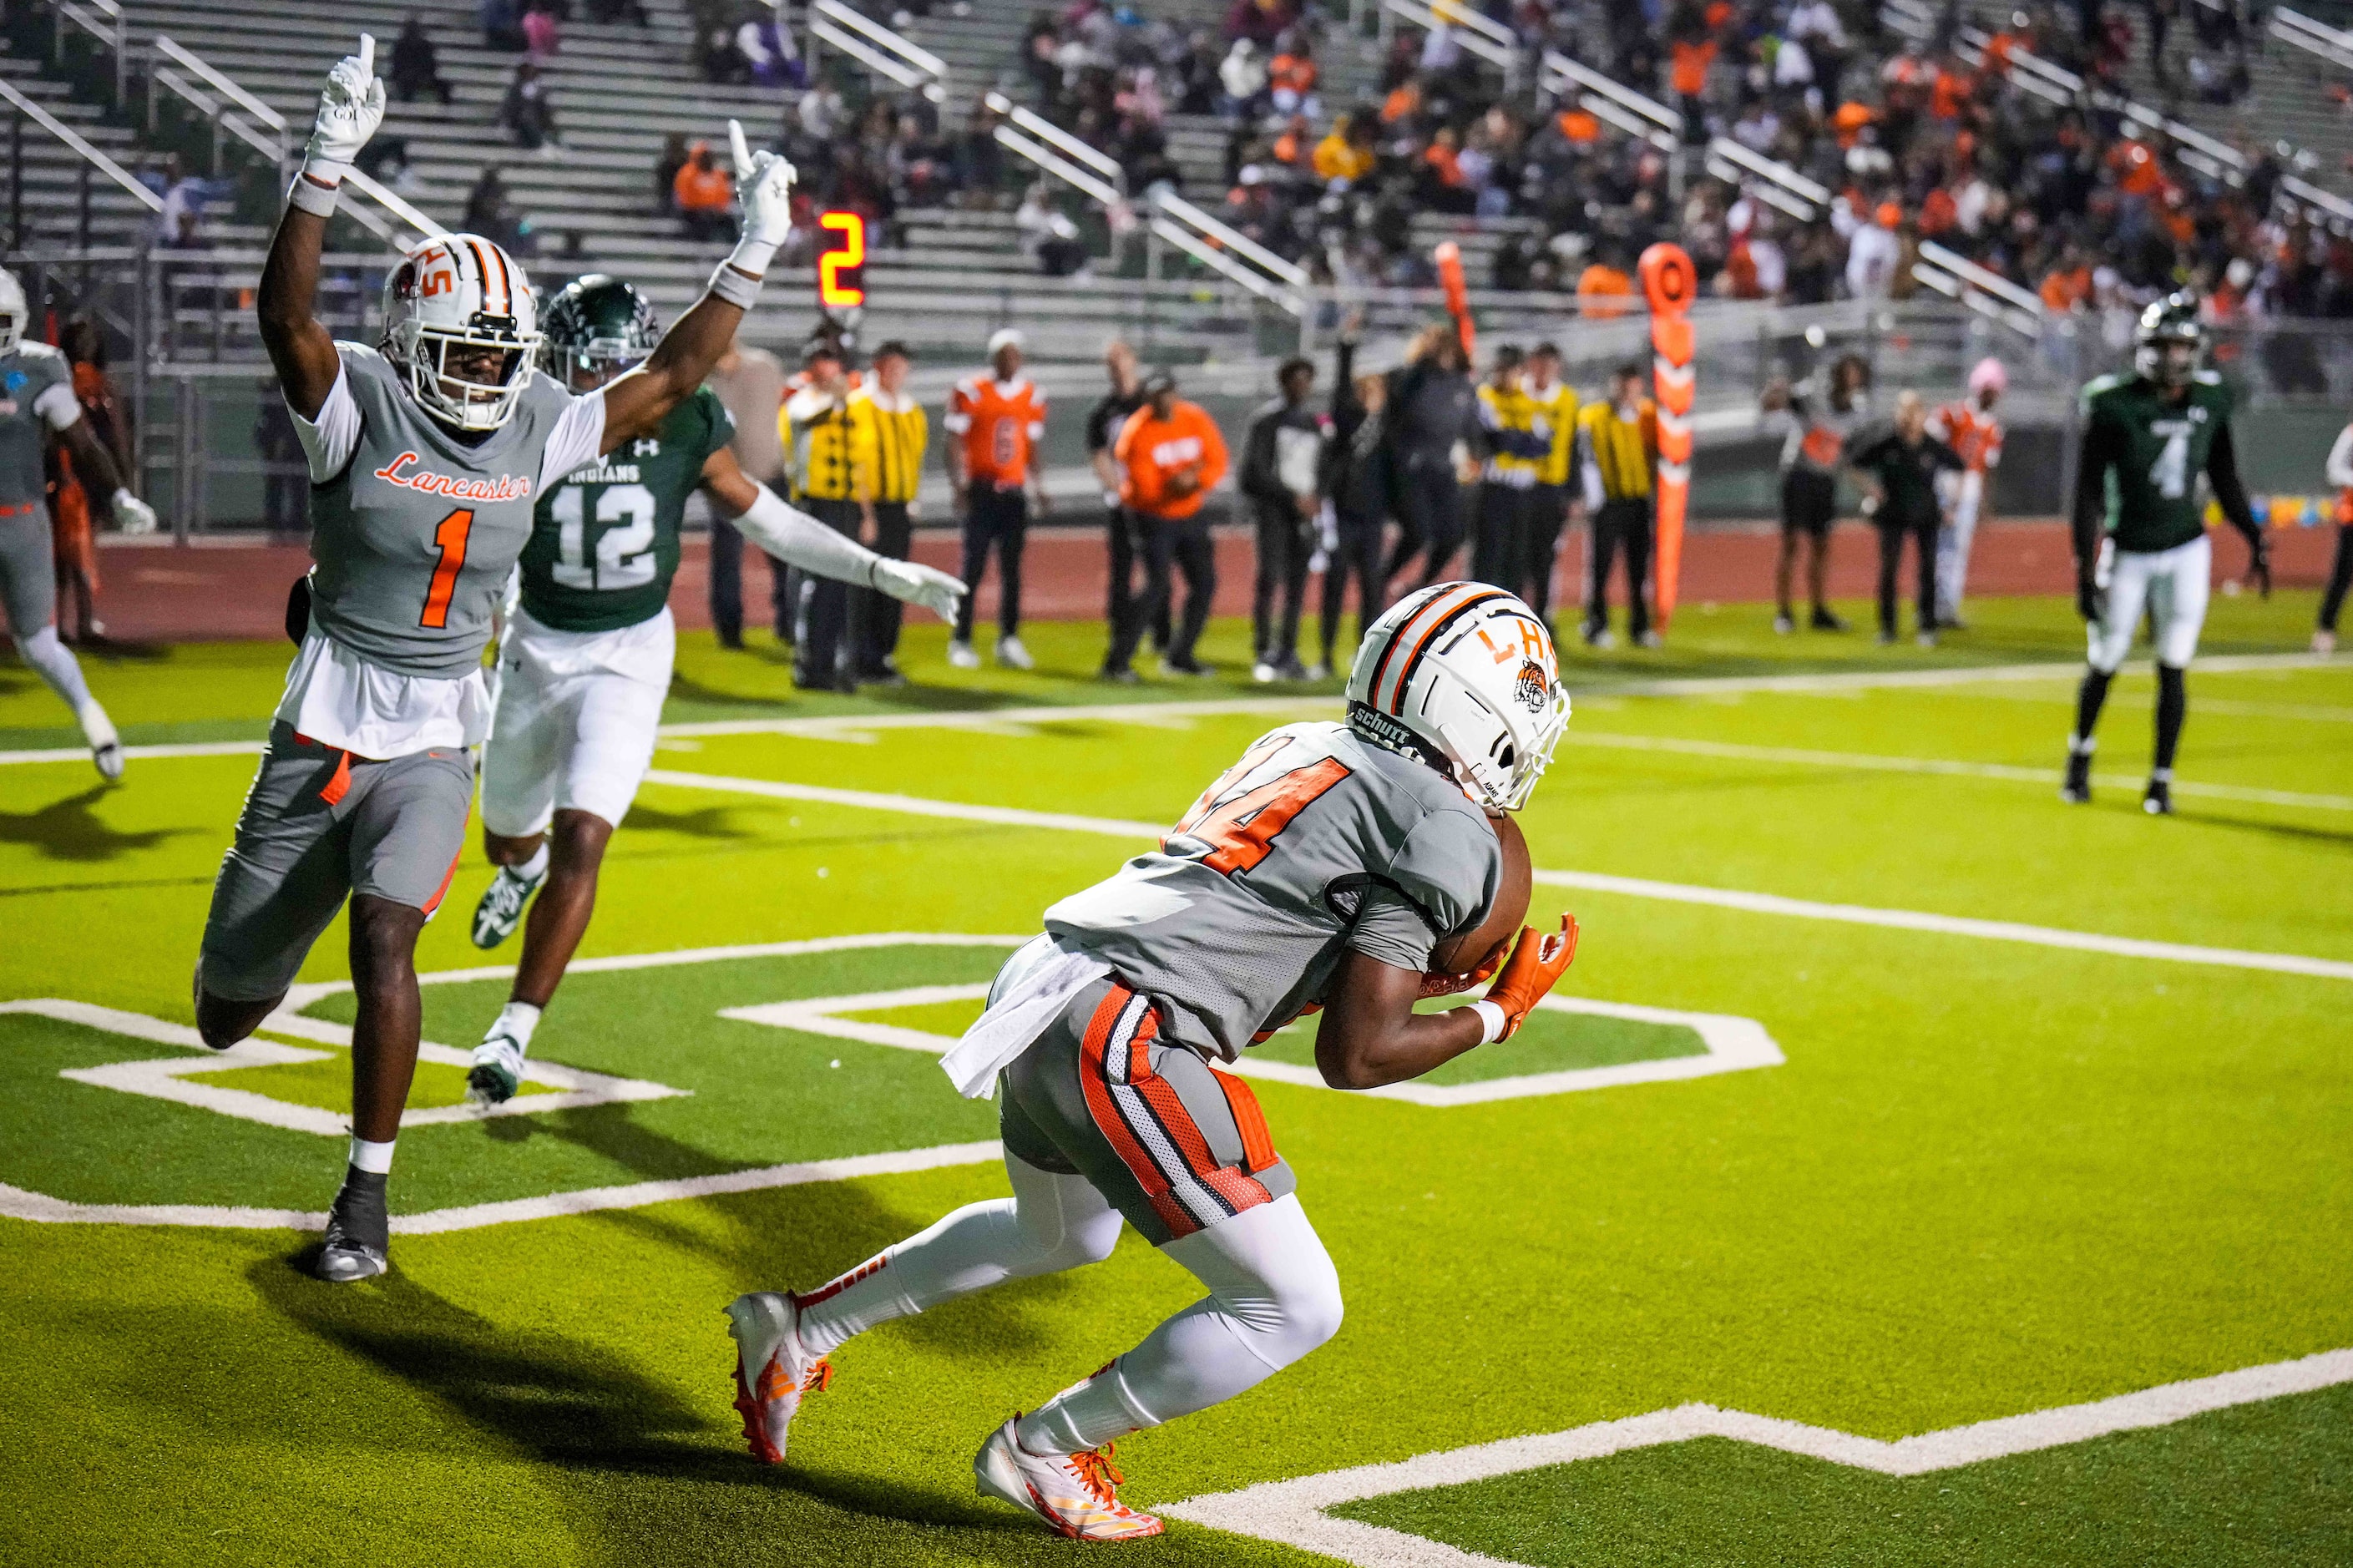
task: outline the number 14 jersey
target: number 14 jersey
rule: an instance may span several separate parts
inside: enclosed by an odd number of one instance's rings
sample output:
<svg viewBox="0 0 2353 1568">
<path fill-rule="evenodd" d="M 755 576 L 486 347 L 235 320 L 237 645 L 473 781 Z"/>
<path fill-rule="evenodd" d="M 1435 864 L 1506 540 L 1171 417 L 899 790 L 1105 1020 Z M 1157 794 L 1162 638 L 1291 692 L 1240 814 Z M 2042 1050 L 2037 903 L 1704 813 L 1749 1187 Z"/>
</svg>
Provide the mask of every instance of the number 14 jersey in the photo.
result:
<svg viewBox="0 0 2353 1568">
<path fill-rule="evenodd" d="M 1062 944 L 1100 958 L 1128 985 L 1159 1005 L 1165 1038 L 1225 1060 L 1324 997 L 1334 969 L 1350 949 L 1399 968 L 1422 972 L 1439 938 L 1471 926 L 1489 908 L 1502 879 L 1501 845 L 1481 809 L 1431 765 L 1373 746 L 1342 723 L 1303 722 L 1271 731 L 1205 792 L 1155 849 L 1135 857 L 1113 877 L 1048 909 L 1044 926 Z"/>
</svg>

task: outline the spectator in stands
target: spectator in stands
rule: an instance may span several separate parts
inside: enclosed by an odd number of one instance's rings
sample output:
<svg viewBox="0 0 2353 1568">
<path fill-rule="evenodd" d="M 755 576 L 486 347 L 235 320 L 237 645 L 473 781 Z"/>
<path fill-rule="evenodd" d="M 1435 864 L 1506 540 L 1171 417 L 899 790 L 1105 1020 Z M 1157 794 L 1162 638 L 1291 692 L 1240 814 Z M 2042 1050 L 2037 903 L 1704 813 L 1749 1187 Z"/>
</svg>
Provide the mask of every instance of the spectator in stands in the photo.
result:
<svg viewBox="0 0 2353 1568">
<path fill-rule="evenodd" d="M 662 151 L 658 155 L 653 171 L 652 183 L 655 210 L 659 213 L 675 214 L 678 210 L 675 186 L 679 174 L 689 163 L 691 155 L 686 139 L 682 132 L 673 131 L 667 135 Z"/>
<path fill-rule="evenodd" d="M 747 17 L 738 27 L 733 39 L 735 50 L 744 62 L 751 81 L 757 85 L 772 87 L 799 87 L 806 81 L 806 68 L 792 32 L 779 23 L 776 12 Z"/>
<path fill-rule="evenodd" d="M 1658 454 L 1656 407 L 1641 392 L 1643 367 L 1629 362 L 1612 372 L 1608 398 L 1588 404 L 1578 413 L 1578 458 L 1591 528 L 1583 637 L 1588 647 L 1605 649 L 1613 645 L 1609 615 L 1609 580 L 1613 558 L 1622 547 L 1626 566 L 1630 643 L 1647 647 L 1659 647 L 1661 638 L 1651 626 L 1647 576 L 1651 547 L 1653 480 Z"/>
<path fill-rule="evenodd" d="M 1025 248 L 1033 256 L 1040 271 L 1050 277 L 1083 276 L 1091 258 L 1075 222 L 1060 207 L 1056 194 L 1045 179 L 1034 180 L 1015 216 L 1015 226 Z"/>
<path fill-rule="evenodd" d="M 1623 247 L 1614 242 L 1604 246 L 1579 275 L 1575 291 L 1578 298 L 1580 314 L 1588 319 L 1614 319 L 1632 309 L 1633 279 L 1623 268 Z"/>
<path fill-rule="evenodd" d="M 976 103 L 962 135 L 958 138 L 954 152 L 955 176 L 967 205 L 983 208 L 995 206 L 1005 182 L 1006 167 L 1004 150 L 994 137 L 1000 118 L 984 103 Z"/>
<path fill-rule="evenodd" d="M 1316 145 L 1311 159 L 1314 174 L 1341 194 L 1374 173 L 1378 161 L 1375 147 L 1375 114 L 1369 110 L 1358 109 L 1340 116 L 1325 137 Z"/>
<path fill-rule="evenodd" d="M 786 463 L 778 420 L 786 382 L 781 363 L 765 349 L 744 347 L 738 340 L 714 365 L 706 381 L 734 421 L 730 448 L 747 479 L 775 489 L 783 487 Z M 741 582 L 744 540 L 733 522 L 712 512 L 709 552 L 709 603 L 713 627 L 721 647 L 742 649 L 744 616 Z M 781 640 L 788 621 L 783 563 L 771 563 L 773 608 Z"/>
<path fill-rule="evenodd" d="M 651 23 L 642 0 L 585 0 L 585 14 L 587 20 L 594 23 L 608 25 L 623 22 L 633 22 L 642 27 L 650 27 Z"/>
<path fill-rule="evenodd" d="M 1282 36 L 1268 71 L 1271 106 L 1275 112 L 1282 115 L 1303 114 L 1312 121 L 1322 119 L 1322 105 L 1315 90 L 1320 73 L 1305 29 L 1294 26 Z"/>
<path fill-rule="evenodd" d="M 515 0 L 480 0 L 478 14 L 486 48 L 505 52 L 521 53 L 528 47 Z"/>
<path fill-rule="evenodd" d="M 543 62 L 553 58 L 561 49 L 561 26 L 552 0 L 528 0 L 521 23 L 528 54 L 533 60 Z"/>
<path fill-rule="evenodd" d="M 1850 238 L 1844 279 L 1850 297 L 1864 300 L 1887 300 L 1898 270 L 1901 247 L 1896 231 L 1902 220 L 1901 209 L 1893 202 L 1880 202 L 1872 210 L 1870 221 L 1858 226 Z"/>
<path fill-rule="evenodd" d="M 1312 361 L 1295 357 L 1283 363 L 1277 373 L 1278 396 L 1257 410 L 1246 432 L 1238 484 L 1250 503 L 1256 527 L 1256 575 L 1253 598 L 1254 659 L 1251 677 L 1261 683 L 1307 678 L 1295 651 L 1310 559 L 1317 542 L 1325 442 L 1330 438 L 1331 420 L 1306 405 L 1316 375 Z"/>
<path fill-rule="evenodd" d="M 819 143 L 829 143 L 849 121 L 849 112 L 839 86 L 828 76 L 815 83 L 800 99 L 796 113 L 801 133 Z"/>
<path fill-rule="evenodd" d="M 561 136 L 547 87 L 536 63 L 529 59 L 519 63 L 502 98 L 498 122 L 508 131 L 519 146 L 550 158 L 562 157 Z"/>
<path fill-rule="evenodd" d="M 486 164 L 469 194 L 462 218 L 465 230 L 492 239 L 512 253 L 526 257 L 535 252 L 536 245 L 528 241 L 528 223 L 514 208 L 499 163 Z"/>
<path fill-rule="evenodd" d="M 1118 668 L 1130 664 L 1142 630 L 1169 610 L 1173 571 L 1183 573 L 1186 584 L 1185 605 L 1163 663 L 1165 671 L 1184 676 L 1211 673 L 1196 657 L 1197 641 L 1206 625 L 1216 587 L 1214 549 L 1202 510 L 1205 499 L 1228 471 L 1229 453 L 1216 422 L 1198 405 L 1178 398 L 1175 375 L 1166 370 L 1153 373 L 1143 384 L 1146 404 L 1124 422 L 1113 450 L 1122 473 L 1122 504 L 1139 521 L 1147 563 L 1145 601 L 1124 627 L 1108 662 Z"/>
<path fill-rule="evenodd" d="M 163 174 L 163 204 L 156 221 L 156 242 L 168 248 L 201 248 L 205 243 L 200 233 L 204 209 L 210 192 L 209 183 L 187 171 L 176 153 L 165 156 Z"/>
<path fill-rule="evenodd" d="M 731 172 L 720 165 L 709 142 L 697 140 L 690 149 L 688 159 L 673 177 L 672 198 L 687 237 L 706 242 L 727 239 L 733 232 L 733 185 Z"/>
<path fill-rule="evenodd" d="M 1300 10 L 1298 0 L 1234 0 L 1223 28 L 1228 39 L 1250 41 L 1263 51 L 1271 48 L 1277 39 L 1297 21 Z"/>
<path fill-rule="evenodd" d="M 1248 37 L 1235 38 L 1218 70 L 1219 91 L 1217 111 L 1227 120 L 1254 122 L 1265 113 L 1269 104 L 1269 78 L 1266 61 L 1259 45 Z"/>
<path fill-rule="evenodd" d="M 407 17 L 390 51 L 389 86 L 392 96 L 402 101 L 411 101 L 430 93 L 447 107 L 453 101 L 453 89 L 439 74 L 437 50 L 420 16 L 413 14 Z"/>
</svg>

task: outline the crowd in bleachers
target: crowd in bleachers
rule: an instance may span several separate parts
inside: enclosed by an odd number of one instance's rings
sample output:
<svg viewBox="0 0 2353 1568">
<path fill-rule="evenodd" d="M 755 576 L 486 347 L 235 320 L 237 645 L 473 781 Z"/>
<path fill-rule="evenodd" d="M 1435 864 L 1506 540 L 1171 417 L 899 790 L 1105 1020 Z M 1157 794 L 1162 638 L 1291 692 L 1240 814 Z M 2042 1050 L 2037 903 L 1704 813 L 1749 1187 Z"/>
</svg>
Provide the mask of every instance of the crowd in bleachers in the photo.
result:
<svg viewBox="0 0 2353 1568">
<path fill-rule="evenodd" d="M 1801 220 L 1723 179 L 1677 176 L 1671 154 L 1620 132 L 1575 95 L 1539 101 L 1524 79 L 1514 93 L 1453 28 L 1396 28 L 1371 92 L 1343 97 L 1325 88 L 1321 58 L 1368 47 L 1331 8 L 1289 0 L 1237 0 L 1221 31 L 1192 30 L 1105 0 L 1080 0 L 1032 20 L 1023 62 L 1049 115 L 1124 164 L 1132 196 L 1185 177 L 1167 152 L 1167 114 L 1219 114 L 1230 128 L 1221 190 L 1182 192 L 1275 252 L 1346 284 L 1429 285 L 1430 260 L 1411 238 L 1416 213 L 1521 220 L 1493 257 L 1493 285 L 1614 295 L 1648 243 L 1677 237 L 1717 295 L 1796 302 L 1908 295 L 1923 240 L 1959 252 L 2069 310 L 2129 303 L 2185 282 L 2212 295 L 2218 310 L 2353 311 L 2353 251 L 2276 202 L 2284 170 L 2275 153 L 2251 146 L 2242 184 L 2193 169 L 2167 141 L 2090 104 L 2053 103 L 2017 85 L 2012 67 L 2027 50 L 2102 89 L 2120 86 L 2137 47 L 2168 93 L 2226 103 L 2244 89 L 2250 22 L 2234 0 L 2219 6 L 2160 0 L 2055 18 L 2019 12 L 1975 66 L 1949 47 L 1926 47 L 1887 31 L 1875 5 L 1842 0 L 1614 0 L 1595 9 L 1560 0 L 1480 0 L 1479 10 L 1516 35 L 1526 59 L 1555 47 L 1672 107 L 1686 147 L 1725 136 L 1832 191 L 1829 207 Z"/>
</svg>

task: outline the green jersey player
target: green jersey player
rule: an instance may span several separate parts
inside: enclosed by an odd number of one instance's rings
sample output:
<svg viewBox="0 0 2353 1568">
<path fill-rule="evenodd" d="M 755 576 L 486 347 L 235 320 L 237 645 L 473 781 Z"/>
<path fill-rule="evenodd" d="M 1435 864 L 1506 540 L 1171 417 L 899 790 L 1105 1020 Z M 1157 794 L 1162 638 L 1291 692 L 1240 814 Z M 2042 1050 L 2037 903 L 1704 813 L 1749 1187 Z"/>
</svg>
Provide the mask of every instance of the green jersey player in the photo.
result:
<svg viewBox="0 0 2353 1568">
<path fill-rule="evenodd" d="M 2073 521 L 2080 612 L 2088 625 L 2088 666 L 2081 688 L 2061 798 L 2073 804 L 2088 803 L 2094 729 L 2111 681 L 2127 654 L 2145 607 L 2153 615 L 2158 682 L 2153 766 L 2143 804 L 2149 814 L 2170 814 L 2170 775 L 2186 710 L 2185 672 L 2196 648 L 2208 601 L 2212 552 L 2202 521 L 2207 486 L 2226 519 L 2249 541 L 2252 574 L 2269 595 L 2269 552 L 2238 473 L 2230 425 L 2233 396 L 2220 376 L 2199 365 L 2205 340 L 2193 296 L 2179 292 L 2148 306 L 2138 321 L 2134 373 L 2096 378 L 2083 389 L 2083 450 Z"/>
<path fill-rule="evenodd" d="M 533 891 L 548 884 L 531 918 L 511 1000 L 476 1050 L 470 1097 L 485 1107 L 507 1102 L 519 1089 L 530 1038 L 591 918 L 601 857 L 651 762 L 661 708 L 670 680 L 676 635 L 667 599 L 681 557 L 680 531 L 687 499 L 699 489 L 757 545 L 804 572 L 872 587 L 952 618 L 964 587 L 957 579 L 918 564 L 883 558 L 788 506 L 743 473 L 727 446 L 734 425 L 707 385 L 675 405 L 659 426 L 569 472 L 542 490 L 518 563 L 521 596 L 501 640 L 497 710 L 483 765 L 481 805 L 486 856 L 501 868 L 477 908 L 471 934 L 478 947 L 495 947 L 514 931 Z M 653 309 L 630 284 L 597 273 L 568 284 L 549 305 L 542 330 L 549 372 L 573 395 L 593 394 L 647 356 L 659 336 Z"/>
</svg>

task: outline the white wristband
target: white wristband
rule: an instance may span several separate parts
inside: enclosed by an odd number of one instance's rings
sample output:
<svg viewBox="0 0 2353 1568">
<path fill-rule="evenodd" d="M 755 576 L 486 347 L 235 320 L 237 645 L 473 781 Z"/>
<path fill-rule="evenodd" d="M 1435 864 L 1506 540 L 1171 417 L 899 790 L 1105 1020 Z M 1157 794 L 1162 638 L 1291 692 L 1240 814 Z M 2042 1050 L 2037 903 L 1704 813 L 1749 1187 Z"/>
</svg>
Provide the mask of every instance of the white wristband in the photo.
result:
<svg viewBox="0 0 2353 1568">
<path fill-rule="evenodd" d="M 1470 1003 L 1470 1008 L 1478 1014 L 1482 1022 L 1482 1045 L 1493 1043 L 1502 1037 L 1508 1021 L 1507 1016 L 1499 1004 L 1482 998 Z"/>
<path fill-rule="evenodd" d="M 762 288 L 762 279 L 745 277 L 730 263 L 721 263 L 712 276 L 709 287 L 711 294 L 748 312 L 755 303 Z"/>
<path fill-rule="evenodd" d="M 322 217 L 332 216 L 335 209 L 339 195 L 340 180 L 335 184 L 322 185 L 312 179 L 307 170 L 297 173 L 288 194 L 289 206 Z"/>
<path fill-rule="evenodd" d="M 756 278 L 764 276 L 771 263 L 777 247 L 775 243 L 744 236 L 738 242 L 729 258 L 729 265 Z"/>
</svg>

